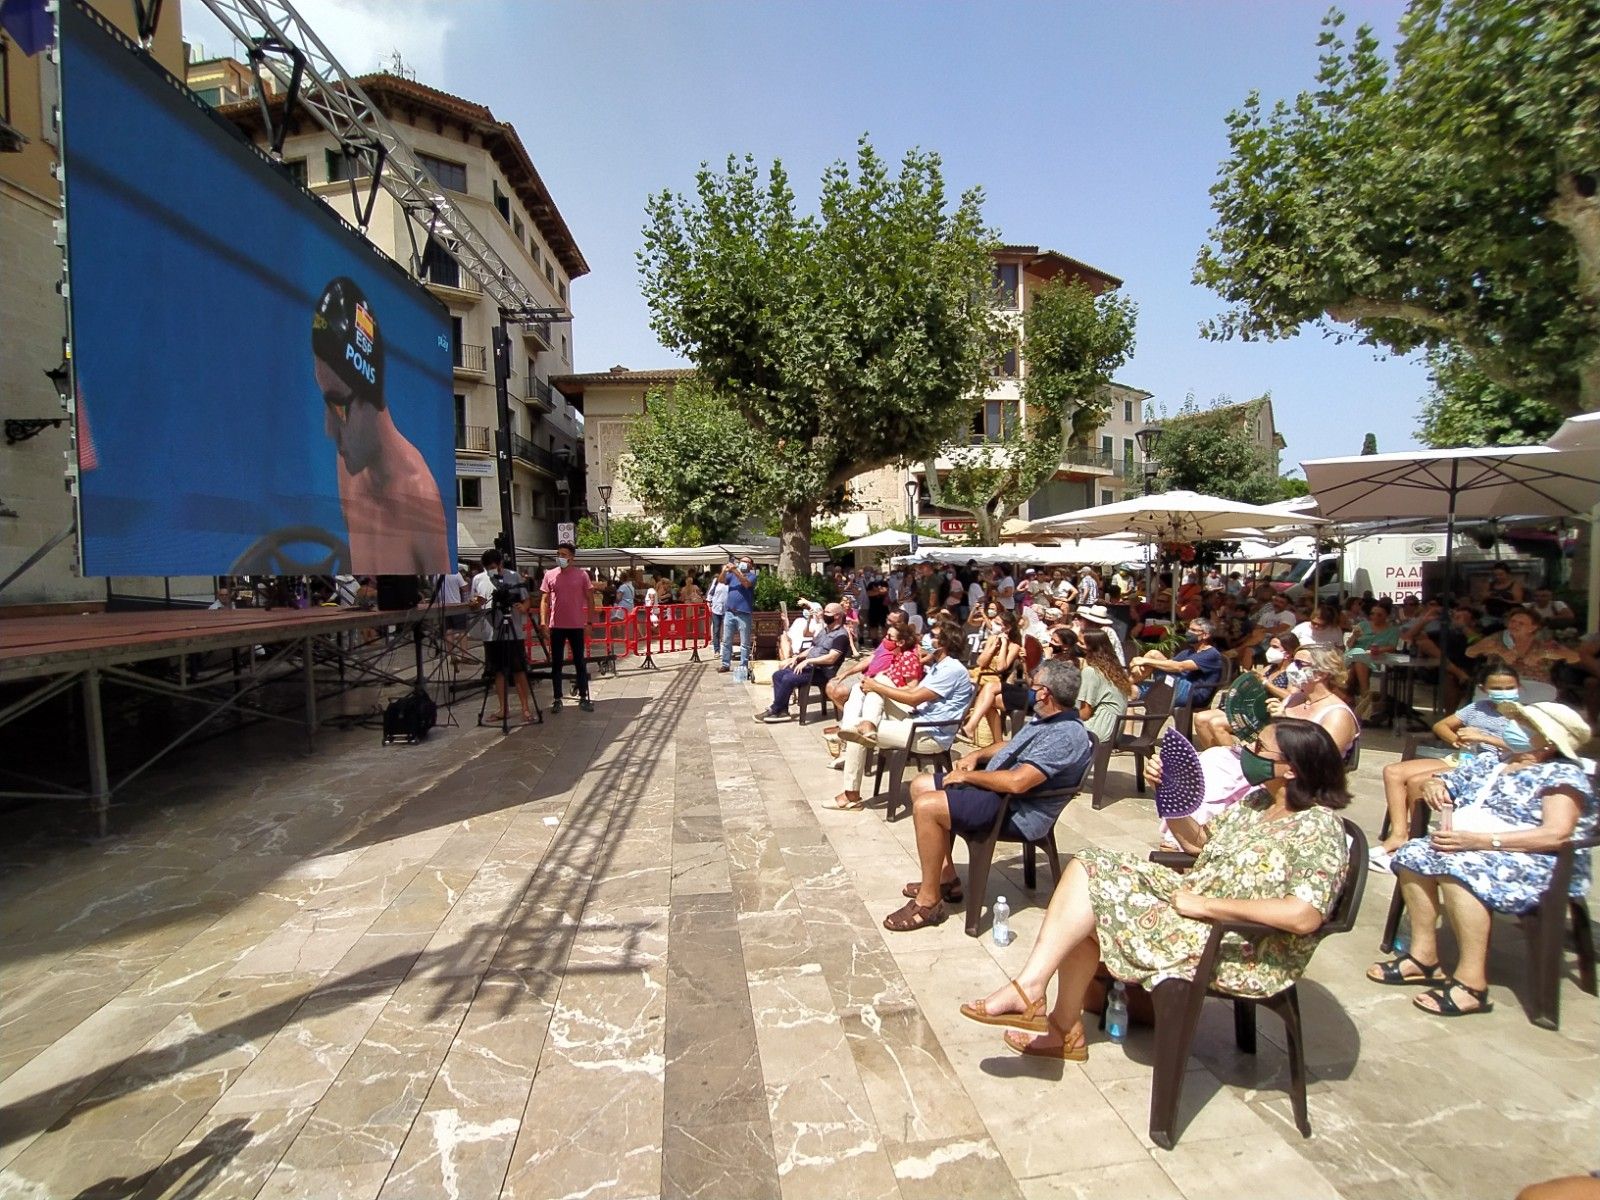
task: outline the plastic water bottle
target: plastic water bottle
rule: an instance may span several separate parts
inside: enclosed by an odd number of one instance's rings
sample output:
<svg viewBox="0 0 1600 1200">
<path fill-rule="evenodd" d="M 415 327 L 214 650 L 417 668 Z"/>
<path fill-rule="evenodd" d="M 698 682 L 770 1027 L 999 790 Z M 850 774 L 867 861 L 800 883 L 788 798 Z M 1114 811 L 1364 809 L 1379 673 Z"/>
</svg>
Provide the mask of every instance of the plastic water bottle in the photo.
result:
<svg viewBox="0 0 1600 1200">
<path fill-rule="evenodd" d="M 1121 1043 L 1125 1040 L 1128 1030 L 1128 1009 L 1125 986 L 1122 981 L 1116 981 L 1107 1002 L 1105 1026 L 1108 1038 L 1115 1043 Z"/>
<path fill-rule="evenodd" d="M 993 910 L 992 938 L 995 945 L 1000 946 L 1008 945 L 1012 937 L 1009 925 L 1010 909 L 1005 896 L 1001 895 L 997 897 Z"/>
<path fill-rule="evenodd" d="M 1392 944 L 1394 953 L 1398 956 L 1408 953 L 1409 947 L 1409 917 L 1403 917 Z"/>
</svg>

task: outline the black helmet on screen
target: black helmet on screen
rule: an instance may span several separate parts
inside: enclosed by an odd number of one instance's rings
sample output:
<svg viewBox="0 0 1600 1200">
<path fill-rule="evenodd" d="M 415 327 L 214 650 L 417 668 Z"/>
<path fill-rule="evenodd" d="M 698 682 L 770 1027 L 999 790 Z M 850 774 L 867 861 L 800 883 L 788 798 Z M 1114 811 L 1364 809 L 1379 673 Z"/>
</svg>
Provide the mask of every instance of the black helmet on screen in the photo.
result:
<svg viewBox="0 0 1600 1200">
<path fill-rule="evenodd" d="M 362 400 L 379 409 L 384 408 L 384 348 L 375 314 L 364 293 L 352 279 L 340 276 L 328 282 L 314 312 L 311 338 L 313 354 L 349 388 L 352 398 Z"/>
</svg>

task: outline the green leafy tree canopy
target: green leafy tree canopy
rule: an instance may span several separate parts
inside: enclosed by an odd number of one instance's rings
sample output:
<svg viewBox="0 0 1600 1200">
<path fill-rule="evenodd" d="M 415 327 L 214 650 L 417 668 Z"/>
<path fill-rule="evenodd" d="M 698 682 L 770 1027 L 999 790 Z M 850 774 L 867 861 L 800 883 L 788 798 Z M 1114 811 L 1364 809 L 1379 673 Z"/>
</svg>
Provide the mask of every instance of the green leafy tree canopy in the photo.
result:
<svg viewBox="0 0 1600 1200">
<path fill-rule="evenodd" d="M 801 215 L 781 162 L 762 173 L 751 158 L 729 158 L 723 172 L 699 169 L 693 199 L 665 192 L 651 198 L 638 262 L 655 332 L 665 345 L 690 357 L 706 384 L 727 398 L 761 438 L 764 454 L 776 465 L 775 506 L 782 515 L 779 571 L 787 576 L 805 572 L 813 517 L 853 476 L 893 462 L 920 459 L 959 430 L 981 379 L 992 318 L 987 301 L 994 234 L 982 224 L 982 191 L 973 188 L 951 203 L 937 154 L 909 150 L 895 175 L 863 136 L 852 166 L 840 161 L 823 172 L 819 214 Z"/>
<path fill-rule="evenodd" d="M 1032 295 L 1024 315 L 1022 359 L 1028 369 L 1021 388 L 1020 412 L 1007 415 L 999 440 L 949 449 L 951 467 L 942 478 L 931 455 L 924 470 L 933 502 L 967 512 L 975 518 L 980 544 L 997 545 L 1004 522 L 1056 473 L 1070 446 L 1079 445 L 1106 421 L 1112 400 L 1107 384 L 1134 351 L 1137 305 L 1110 290 L 1097 293 L 1082 281 L 1056 278 Z"/>
<path fill-rule="evenodd" d="M 1224 396 L 1203 408 L 1191 393 L 1175 415 L 1165 419 L 1157 456 L 1159 465 L 1157 480 L 1162 490 L 1186 490 L 1251 504 L 1269 504 L 1285 498 L 1284 483 L 1276 473 L 1274 459 L 1252 436 L 1257 414 L 1268 396 L 1241 404 L 1230 403 Z"/>
<path fill-rule="evenodd" d="M 619 473 L 649 513 L 671 520 L 676 531 L 702 539 L 694 544 L 735 540 L 749 518 L 771 510 L 778 469 L 759 434 L 728 401 L 699 379 L 690 377 L 671 390 L 654 389 L 647 395 L 645 415 L 630 426 L 627 437 L 627 455 L 619 462 Z"/>
<path fill-rule="evenodd" d="M 662 535 L 652 522 L 638 517 L 613 515 L 609 520 L 610 547 L 658 547 L 663 545 Z M 575 542 L 579 549 L 597 549 L 606 546 L 605 530 L 599 518 L 587 516 L 580 519 L 575 530 Z"/>
<path fill-rule="evenodd" d="M 1440 348 L 1469 361 L 1479 376 L 1522 398 L 1537 397 L 1563 414 L 1600 407 L 1600 92 L 1595 83 L 1600 55 L 1600 1 L 1412 0 L 1402 20 L 1392 69 L 1368 26 L 1346 44 L 1337 10 L 1324 19 L 1317 87 L 1267 110 L 1256 92 L 1228 117 L 1230 152 L 1211 191 L 1217 222 L 1197 261 L 1194 279 L 1214 289 L 1229 307 L 1203 330 L 1210 338 L 1282 338 L 1311 323 L 1396 353 Z"/>
</svg>

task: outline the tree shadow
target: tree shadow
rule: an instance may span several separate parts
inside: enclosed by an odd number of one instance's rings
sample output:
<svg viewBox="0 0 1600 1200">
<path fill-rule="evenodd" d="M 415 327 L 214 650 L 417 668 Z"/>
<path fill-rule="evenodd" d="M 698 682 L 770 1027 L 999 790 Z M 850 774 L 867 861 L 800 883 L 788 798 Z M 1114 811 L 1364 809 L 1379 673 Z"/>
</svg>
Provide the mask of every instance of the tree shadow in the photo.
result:
<svg viewBox="0 0 1600 1200">
<path fill-rule="evenodd" d="M 109 1177 L 84 1188 L 73 1200 L 134 1200 L 140 1196 L 162 1197 L 166 1200 L 194 1200 L 203 1194 L 227 1166 L 252 1140 L 247 1119 L 236 1118 L 212 1130 L 198 1143 L 186 1151 L 136 1176 Z"/>
<path fill-rule="evenodd" d="M 96 1068 L 0 1107 L 0 1145 L 70 1124 L 76 1116 L 247 1043 L 263 1041 L 300 1015 L 319 1016 L 392 991 L 410 975 L 430 975 L 438 980 L 429 1012 L 436 1019 L 456 1004 L 473 1002 L 485 975 L 492 971 L 517 972 L 532 987 L 556 987 L 567 974 L 633 975 L 650 964 L 639 946 L 648 929 L 665 928 L 666 915 L 612 926 L 621 944 L 615 957 L 602 964 L 570 968 L 568 961 L 592 883 L 603 879 L 630 830 L 651 771 L 674 734 L 700 671 L 689 669 L 671 680 L 658 698 L 630 707 L 626 750 L 598 768 L 573 763 L 537 789 L 537 796 L 553 795 L 582 781 L 588 797 L 614 797 L 614 804 L 573 803 L 522 891 L 503 906 L 496 918 L 475 925 L 459 943 L 435 950 L 396 954 L 351 973 L 322 980 L 313 987 L 215 1029 L 126 1056 L 108 1068 Z M 494 787 L 459 788 L 466 796 L 445 796 L 436 812 L 423 802 L 431 793 L 460 787 L 452 774 L 397 811 L 395 824 L 369 829 L 369 840 L 383 840 L 531 801 L 535 788 L 521 793 Z M 478 770 L 484 784 L 522 771 L 513 737 L 474 761 L 495 757 L 495 762 Z M 519 999 L 514 989 L 505 989 L 495 1005 L 495 1016 L 508 1016 Z M 485 964 L 471 973 L 454 973 L 462 962 Z"/>
</svg>

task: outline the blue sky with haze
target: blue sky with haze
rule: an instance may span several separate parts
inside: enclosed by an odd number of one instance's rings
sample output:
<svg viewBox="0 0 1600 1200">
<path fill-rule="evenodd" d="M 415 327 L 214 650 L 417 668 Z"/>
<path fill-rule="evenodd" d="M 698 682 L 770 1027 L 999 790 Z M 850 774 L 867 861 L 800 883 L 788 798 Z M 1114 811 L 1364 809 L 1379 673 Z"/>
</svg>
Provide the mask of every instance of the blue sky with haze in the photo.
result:
<svg viewBox="0 0 1600 1200">
<path fill-rule="evenodd" d="M 297 5 L 349 71 L 363 73 L 396 48 L 425 82 L 487 105 L 515 124 L 593 270 L 572 289 L 578 370 L 673 365 L 650 330 L 635 265 L 646 195 L 661 188 L 688 189 L 702 159 L 720 164 L 730 152 L 783 160 L 802 203 L 812 204 L 823 167 L 850 154 L 863 131 L 891 159 L 913 144 L 940 152 L 952 191 L 977 183 L 986 190 L 986 217 L 1010 241 L 1052 247 L 1117 275 L 1140 307 L 1137 353 L 1118 379 L 1151 392 L 1170 412 L 1192 391 L 1202 400 L 1272 393 L 1289 469 L 1300 459 L 1360 451 L 1363 433 L 1375 432 L 1382 450 L 1410 448 L 1427 377 L 1420 366 L 1307 332 L 1280 344 L 1209 343 L 1197 327 L 1220 306 L 1189 278 L 1212 217 L 1207 192 L 1226 149 L 1224 117 L 1254 87 L 1270 98 L 1291 96 L 1313 83 L 1321 4 L 1296 0 L 1087 3 L 543 3 L 530 0 L 297 0 Z M 198 0 L 182 0 L 186 36 L 226 53 L 227 38 Z M 1345 4 L 1351 23 L 1369 21 L 1387 43 L 1404 5 L 1397 0 Z"/>
</svg>

